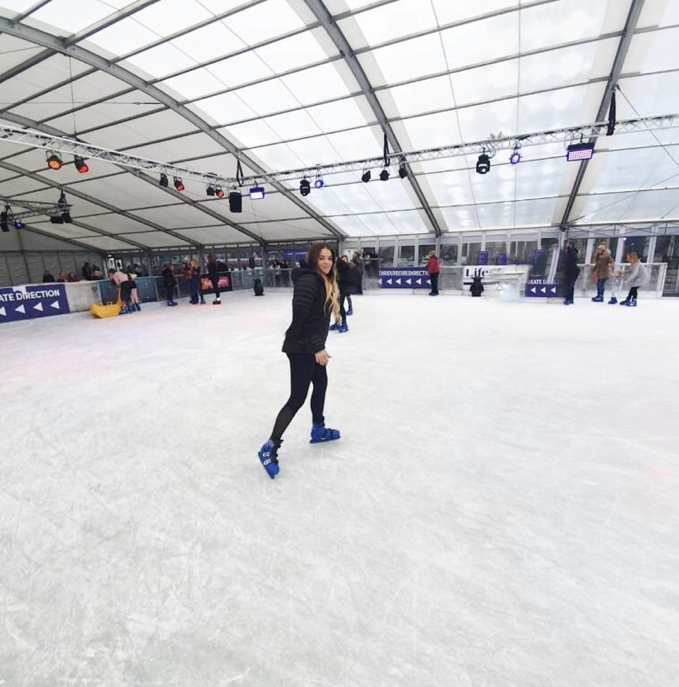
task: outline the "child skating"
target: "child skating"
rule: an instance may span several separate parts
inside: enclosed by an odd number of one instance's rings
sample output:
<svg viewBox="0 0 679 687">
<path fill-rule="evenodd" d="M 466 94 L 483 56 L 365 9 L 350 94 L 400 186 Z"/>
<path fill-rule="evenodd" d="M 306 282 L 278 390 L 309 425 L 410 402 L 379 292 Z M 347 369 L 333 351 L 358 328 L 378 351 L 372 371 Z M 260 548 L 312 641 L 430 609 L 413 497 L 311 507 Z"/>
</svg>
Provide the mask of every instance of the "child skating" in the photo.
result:
<svg viewBox="0 0 679 687">
<path fill-rule="evenodd" d="M 295 269 L 292 274 L 294 289 L 292 308 L 292 321 L 286 333 L 282 350 L 286 353 L 290 364 L 291 389 L 289 398 L 277 416 L 270 438 L 260 449 L 258 456 L 269 477 L 273 480 L 279 472 L 278 454 L 284 432 L 305 401 L 311 384 L 313 388 L 311 399 L 312 423 L 310 444 L 340 439 L 340 431 L 326 427 L 323 413 L 327 382 L 327 367 L 330 357 L 325 348 L 331 311 L 336 320 L 340 320 L 339 295 L 335 266 L 334 250 L 328 244 L 318 243 L 311 246 L 306 262 L 308 267 Z"/>
<path fill-rule="evenodd" d="M 647 269 L 641 262 L 636 252 L 631 252 L 627 255 L 631 268 L 628 273 L 623 275 L 624 284 L 629 285 L 630 289 L 629 293 L 626 299 L 619 304 L 623 306 L 637 307 L 638 289 L 647 286 L 649 282 L 649 275 Z"/>
</svg>

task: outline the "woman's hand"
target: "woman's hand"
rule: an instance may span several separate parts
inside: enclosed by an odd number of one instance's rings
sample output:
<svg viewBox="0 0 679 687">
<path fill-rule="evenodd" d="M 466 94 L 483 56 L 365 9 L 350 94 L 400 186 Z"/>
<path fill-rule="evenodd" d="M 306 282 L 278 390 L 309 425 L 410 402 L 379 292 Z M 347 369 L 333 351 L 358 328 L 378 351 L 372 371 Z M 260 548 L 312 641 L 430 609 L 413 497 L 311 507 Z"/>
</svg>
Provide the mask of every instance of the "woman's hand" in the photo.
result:
<svg viewBox="0 0 679 687">
<path fill-rule="evenodd" d="M 330 360 L 330 356 L 325 349 L 322 350 L 315 353 L 315 357 L 316 363 L 322 366 L 326 366 Z"/>
</svg>

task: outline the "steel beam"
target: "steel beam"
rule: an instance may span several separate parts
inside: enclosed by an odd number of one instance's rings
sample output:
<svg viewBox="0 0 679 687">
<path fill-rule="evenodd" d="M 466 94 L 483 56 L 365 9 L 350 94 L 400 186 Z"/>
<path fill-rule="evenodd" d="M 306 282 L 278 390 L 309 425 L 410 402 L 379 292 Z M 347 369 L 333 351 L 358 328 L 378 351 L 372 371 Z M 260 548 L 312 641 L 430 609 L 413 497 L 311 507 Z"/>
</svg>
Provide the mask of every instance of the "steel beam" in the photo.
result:
<svg viewBox="0 0 679 687">
<path fill-rule="evenodd" d="M 623 31 L 613 63 L 605 91 L 596 116 L 596 122 L 603 121 L 606 116 L 611 100 L 621 74 L 628 51 L 637 26 L 638 20 L 644 5 L 645 0 L 631 0 L 631 4 Z M 577 197 L 590 161 L 583 161 L 581 165 L 573 185 L 560 225 L 563 231 L 567 230 L 570 215 Z M 596 138 L 590 138 L 588 142 L 595 146 Z"/>
</svg>

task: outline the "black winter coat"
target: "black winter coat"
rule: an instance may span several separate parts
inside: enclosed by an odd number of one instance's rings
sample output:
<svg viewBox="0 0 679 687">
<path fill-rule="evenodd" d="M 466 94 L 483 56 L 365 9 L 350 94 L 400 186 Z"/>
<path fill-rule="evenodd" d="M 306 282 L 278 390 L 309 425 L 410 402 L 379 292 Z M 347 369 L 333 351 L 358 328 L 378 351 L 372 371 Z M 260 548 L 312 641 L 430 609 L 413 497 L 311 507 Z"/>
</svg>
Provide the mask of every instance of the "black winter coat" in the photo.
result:
<svg viewBox="0 0 679 687">
<path fill-rule="evenodd" d="M 287 353 L 297 353 L 314 354 L 324 349 L 327 336 L 330 318 L 330 309 L 325 306 L 326 295 L 323 279 L 315 270 L 302 268 L 298 268 L 292 271 L 292 277 L 294 288 L 292 307 L 293 316 L 291 325 L 286 332 L 285 339 L 282 350 Z"/>
<path fill-rule="evenodd" d="M 341 293 L 346 294 L 351 293 L 352 281 L 351 268 L 348 263 L 347 263 L 342 260 L 338 260 L 336 266 L 339 289 Z"/>
<path fill-rule="evenodd" d="M 208 261 L 207 266 L 208 275 L 211 280 L 217 279 L 218 277 L 218 268 L 216 262 L 209 262 Z"/>
<path fill-rule="evenodd" d="M 170 286 L 175 286 L 177 282 L 173 272 L 170 268 L 166 268 L 162 270 L 162 274 L 164 285 L 166 288 Z"/>
<path fill-rule="evenodd" d="M 573 248 L 566 249 L 565 256 L 564 272 L 566 277 L 577 277 L 581 273 L 577 263 L 578 255 L 578 249 L 573 247 Z"/>
</svg>

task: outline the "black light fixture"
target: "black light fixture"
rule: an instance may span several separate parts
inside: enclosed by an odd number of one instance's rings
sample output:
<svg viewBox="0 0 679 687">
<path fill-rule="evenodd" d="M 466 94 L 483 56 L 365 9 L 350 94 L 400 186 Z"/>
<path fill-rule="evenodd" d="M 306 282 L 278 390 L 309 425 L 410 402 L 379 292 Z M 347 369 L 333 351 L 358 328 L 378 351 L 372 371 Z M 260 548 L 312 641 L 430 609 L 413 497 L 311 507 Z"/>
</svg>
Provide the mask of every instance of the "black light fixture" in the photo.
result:
<svg viewBox="0 0 679 687">
<path fill-rule="evenodd" d="M 169 183 L 168 177 L 165 173 L 161 173 L 160 175 L 159 186 L 164 187 L 168 187 Z"/>
<path fill-rule="evenodd" d="M 219 186 L 217 186 L 215 190 L 215 193 L 216 197 L 221 198 L 223 198 L 225 194 L 224 190 Z"/>
<path fill-rule="evenodd" d="M 242 194 L 238 191 L 231 191 L 229 194 L 229 208 L 230 212 L 235 213 L 242 213 Z"/>
<path fill-rule="evenodd" d="M 84 174 L 89 172 L 89 168 L 85 161 L 82 157 L 76 156 L 75 155 L 74 162 L 75 167 L 80 174 Z"/>
<path fill-rule="evenodd" d="M 63 218 L 61 216 L 55 215 L 50 217 L 50 222 L 53 224 L 63 224 L 64 222 Z"/>
<path fill-rule="evenodd" d="M 407 170 L 405 158 L 401 158 L 399 165 L 399 169 L 398 172 L 400 178 L 403 179 L 407 177 L 408 175 L 408 170 Z"/>
<path fill-rule="evenodd" d="M 383 181 L 387 181 L 389 179 L 390 175 L 388 170 L 386 167 L 381 171 L 380 175 L 380 179 Z"/>
<path fill-rule="evenodd" d="M 64 222 L 62 223 L 71 224 L 73 221 L 70 214 L 68 210 L 66 210 L 61 213 L 61 218 Z"/>
<path fill-rule="evenodd" d="M 300 194 L 303 196 L 307 196 L 310 194 L 311 190 L 311 186 L 309 181 L 307 178 L 303 178 L 300 183 Z"/>
<path fill-rule="evenodd" d="M 361 178 L 362 182 L 366 183 L 370 181 L 371 179 L 371 171 L 369 170 L 365 170 Z"/>
<path fill-rule="evenodd" d="M 214 197 L 216 194 L 215 187 L 211 185 L 208 185 L 206 189 L 206 195 L 210 197 Z"/>
<path fill-rule="evenodd" d="M 490 170 L 491 165 L 490 162 L 490 158 L 484 151 L 479 157 L 476 166 L 476 173 L 483 175 L 487 174 Z"/>
<path fill-rule="evenodd" d="M 0 228 L 2 232 L 10 232 L 9 225 L 9 216 L 10 210 L 9 206 L 6 206 L 4 211 L 0 212 Z"/>
<path fill-rule="evenodd" d="M 56 170 L 60 170 L 63 165 L 63 162 L 57 154 L 53 153 L 47 157 L 47 165 L 49 169 Z"/>
<path fill-rule="evenodd" d="M 181 177 L 174 177 L 174 185 L 176 190 L 181 192 L 185 190 L 185 187 L 182 181 Z"/>
</svg>

